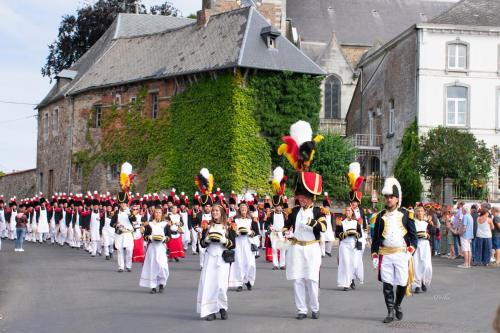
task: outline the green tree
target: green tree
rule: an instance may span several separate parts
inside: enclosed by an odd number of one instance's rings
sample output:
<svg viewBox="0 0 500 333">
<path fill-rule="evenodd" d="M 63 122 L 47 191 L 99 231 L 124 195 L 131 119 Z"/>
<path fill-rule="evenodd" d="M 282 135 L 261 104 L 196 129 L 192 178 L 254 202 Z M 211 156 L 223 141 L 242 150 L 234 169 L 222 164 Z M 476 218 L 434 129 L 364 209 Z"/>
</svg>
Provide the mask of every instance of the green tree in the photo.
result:
<svg viewBox="0 0 500 333">
<path fill-rule="evenodd" d="M 423 188 L 418 168 L 419 156 L 419 141 L 417 125 L 415 121 L 406 129 L 402 140 L 402 150 L 395 167 L 394 175 L 399 181 L 401 185 L 403 193 L 403 206 L 413 206 L 416 202 L 420 201 L 421 195 Z"/>
<path fill-rule="evenodd" d="M 171 16 L 176 16 L 180 13 L 171 3 L 167 1 L 159 5 L 150 6 L 149 10 L 139 1 L 135 0 L 99 0 L 94 4 L 88 3 L 77 9 L 76 16 L 71 14 L 64 15 L 60 24 L 57 38 L 53 43 L 49 45 L 49 52 L 45 64 L 41 70 L 42 75 L 51 78 L 62 70 L 70 67 L 100 38 L 113 22 L 119 13 L 135 13 L 137 4 L 138 14 L 145 14 L 149 13 L 153 14 Z"/>
<path fill-rule="evenodd" d="M 6 173 L 2 171 L 0 171 L 0 177 L 2 177 L 6 175 Z"/>
<path fill-rule="evenodd" d="M 468 186 L 485 184 L 489 178 L 494 158 L 492 150 L 486 147 L 485 141 L 477 140 L 473 134 L 467 131 L 453 128 L 448 128 L 440 126 L 429 131 L 426 135 L 421 138 L 420 170 L 425 177 L 434 181 L 438 181 L 445 178 L 449 178 L 454 179 L 457 184 Z"/>
<path fill-rule="evenodd" d="M 317 150 L 312 165 L 312 169 L 321 174 L 323 178 L 323 191 L 328 192 L 331 199 L 347 201 L 350 189 L 345 176 L 348 171 L 350 163 L 355 160 L 356 150 L 349 141 L 338 135 L 325 134 L 323 141 L 318 144 Z"/>
</svg>

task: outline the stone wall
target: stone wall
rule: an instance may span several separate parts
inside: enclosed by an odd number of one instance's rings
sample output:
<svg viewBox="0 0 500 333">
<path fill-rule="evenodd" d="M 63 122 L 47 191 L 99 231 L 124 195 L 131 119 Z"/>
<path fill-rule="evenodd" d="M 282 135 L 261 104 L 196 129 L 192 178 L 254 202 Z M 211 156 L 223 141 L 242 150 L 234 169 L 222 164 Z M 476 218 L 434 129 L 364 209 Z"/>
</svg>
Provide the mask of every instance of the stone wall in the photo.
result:
<svg viewBox="0 0 500 333">
<path fill-rule="evenodd" d="M 36 169 L 29 169 L 8 174 L 0 178 L 0 194 L 4 196 L 6 204 L 10 198 L 14 196 L 20 199 L 27 197 L 33 197 L 37 193 L 36 182 Z"/>
<path fill-rule="evenodd" d="M 395 46 L 389 49 L 362 67 L 362 76 L 359 80 L 346 118 L 347 124 L 347 137 L 356 134 L 369 134 L 369 112 L 374 112 L 374 133 L 381 136 L 381 171 L 383 176 L 389 176 L 393 174 L 395 164 L 400 152 L 402 136 L 407 126 L 416 119 L 417 110 L 416 77 L 416 68 L 417 36 L 415 31 L 401 39 Z M 391 100 L 394 100 L 395 111 L 394 128 L 394 134 L 389 134 L 389 106 Z M 361 87 L 363 87 L 363 93 L 361 96 Z M 377 108 L 381 112 L 376 114 Z"/>
</svg>

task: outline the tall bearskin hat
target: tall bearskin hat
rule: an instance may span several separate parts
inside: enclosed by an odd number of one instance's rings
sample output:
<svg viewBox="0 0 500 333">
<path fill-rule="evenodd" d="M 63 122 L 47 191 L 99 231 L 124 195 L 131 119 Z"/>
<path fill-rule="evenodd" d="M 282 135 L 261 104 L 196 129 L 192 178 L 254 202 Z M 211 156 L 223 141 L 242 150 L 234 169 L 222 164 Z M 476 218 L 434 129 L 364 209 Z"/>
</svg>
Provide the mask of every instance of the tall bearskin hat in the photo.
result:
<svg viewBox="0 0 500 333">
<path fill-rule="evenodd" d="M 139 193 L 136 193 L 135 197 L 132 198 L 131 204 L 134 205 L 140 205 L 141 203 L 141 197 Z"/>
<path fill-rule="evenodd" d="M 15 196 L 13 197 L 9 200 L 9 207 L 13 207 L 15 206 L 17 207 L 16 197 Z"/>
<path fill-rule="evenodd" d="M 200 201 L 199 192 L 195 192 L 193 196 L 192 203 L 194 205 L 200 205 Z"/>
<path fill-rule="evenodd" d="M 331 200 L 329 199 L 328 192 L 324 192 L 323 207 L 331 207 Z"/>
<path fill-rule="evenodd" d="M 91 205 L 98 205 L 100 204 L 99 195 L 97 191 L 94 191 L 92 200 L 91 201 Z"/>
<path fill-rule="evenodd" d="M 272 200 L 273 206 L 279 206 L 283 205 L 283 197 L 286 186 L 287 176 L 284 175 L 284 170 L 280 167 L 276 167 L 273 172 L 273 178 L 271 182 L 273 194 Z"/>
<path fill-rule="evenodd" d="M 309 195 L 313 197 L 322 193 L 322 176 L 309 170 L 315 153 L 317 144 L 324 138 L 320 134 L 312 138 L 312 129 L 310 123 L 300 120 L 290 126 L 290 136 L 285 136 L 282 138 L 284 142 L 278 149 L 278 155 L 285 155 L 287 159 L 297 173 L 297 178 L 295 182 L 295 194 Z"/>
<path fill-rule="evenodd" d="M 229 204 L 232 205 L 230 204 L 236 205 L 237 203 L 237 196 L 235 192 L 233 191 L 232 190 L 231 195 L 229 199 Z"/>
<path fill-rule="evenodd" d="M 385 181 L 382 191 L 382 195 L 386 196 L 385 195 L 398 197 L 398 207 L 402 206 L 401 205 L 402 199 L 402 195 L 401 186 L 397 179 L 393 177 L 388 177 Z"/>
<path fill-rule="evenodd" d="M 136 175 L 132 173 L 132 166 L 130 163 L 126 162 L 124 163 L 123 163 L 121 167 L 120 178 L 120 186 L 122 191 L 118 195 L 118 199 L 119 203 L 128 203 L 130 198 L 129 199 L 129 194 L 133 181 Z"/>
<path fill-rule="evenodd" d="M 203 206 L 208 205 L 212 205 L 214 201 L 212 194 L 212 190 L 214 185 L 214 179 L 212 174 L 210 174 L 208 168 L 202 168 L 199 173 L 195 178 L 195 183 L 199 189 L 201 193 L 200 200 L 200 204 Z"/>
<path fill-rule="evenodd" d="M 349 200 L 352 202 L 357 201 L 355 202 L 361 203 L 362 197 L 362 193 L 359 189 L 364 180 L 364 176 L 360 176 L 360 170 L 361 168 L 359 162 L 354 162 L 349 165 L 349 170 L 347 176 L 348 182 L 351 189 L 349 196 Z"/>
</svg>

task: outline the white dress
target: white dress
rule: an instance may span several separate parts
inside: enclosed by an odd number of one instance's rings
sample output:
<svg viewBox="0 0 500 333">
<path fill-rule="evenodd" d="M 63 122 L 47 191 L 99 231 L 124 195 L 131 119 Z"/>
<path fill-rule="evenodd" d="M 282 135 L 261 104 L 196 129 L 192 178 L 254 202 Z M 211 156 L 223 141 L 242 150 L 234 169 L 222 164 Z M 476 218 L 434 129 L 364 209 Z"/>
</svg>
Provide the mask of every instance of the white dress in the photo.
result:
<svg viewBox="0 0 500 333">
<path fill-rule="evenodd" d="M 430 244 L 428 239 L 418 237 L 418 243 L 417 248 L 413 256 L 414 270 L 414 280 L 412 286 L 414 290 L 417 287 L 422 287 L 422 283 L 423 284 L 428 287 L 431 283 L 432 275 L 432 256 Z M 415 225 L 417 233 L 422 232 L 427 232 L 428 223 L 429 222 L 415 219 Z"/>
<path fill-rule="evenodd" d="M 251 238 L 248 234 L 244 235 L 238 233 L 235 242 L 235 260 L 231 265 L 229 279 L 229 288 L 239 287 L 248 282 L 254 286 L 256 274 L 256 265 L 255 256 L 251 249 Z M 252 219 L 248 218 L 237 218 L 233 221 L 236 223 L 238 230 L 243 227 L 248 233 L 252 232 L 251 225 L 252 227 Z"/>
<path fill-rule="evenodd" d="M 225 262 L 222 257 L 222 253 L 226 249 L 221 243 L 209 243 L 208 247 L 205 249 L 204 262 L 199 281 L 197 297 L 197 313 L 199 313 L 201 318 L 202 318 L 214 313 L 218 313 L 222 309 L 228 310 L 228 301 L 227 297 L 228 281 L 230 268 L 230 264 Z"/>
<path fill-rule="evenodd" d="M 287 251 L 286 256 L 286 276 L 288 280 L 307 279 L 317 282 L 319 281 L 319 276 L 322 259 L 320 244 L 318 241 L 309 245 L 304 246 L 297 244 L 292 245 Z M 295 238 L 300 241 L 315 241 L 315 236 L 312 228 L 305 223 L 310 219 L 314 219 L 313 211 L 312 207 L 307 209 L 300 209 L 296 217 L 294 233 Z"/>
<path fill-rule="evenodd" d="M 339 255 L 338 274 L 337 283 L 338 287 L 343 288 L 349 288 L 354 277 L 355 265 L 355 252 L 359 251 L 355 249 L 356 237 L 352 236 L 346 236 L 344 239 L 340 240 L 339 249 Z M 345 232 L 348 230 L 356 230 L 358 224 L 357 220 L 348 220 L 346 219 L 342 221 L 343 232 Z"/>
<path fill-rule="evenodd" d="M 165 244 L 163 241 L 149 241 L 147 248 L 145 258 L 142 269 L 139 285 L 142 287 L 151 288 L 155 288 L 159 285 L 166 285 L 169 275 L 168 261 Z M 164 229 L 168 222 L 164 221 L 160 222 L 152 221 L 148 223 L 151 228 L 151 236 L 158 235 L 165 236 Z"/>
</svg>

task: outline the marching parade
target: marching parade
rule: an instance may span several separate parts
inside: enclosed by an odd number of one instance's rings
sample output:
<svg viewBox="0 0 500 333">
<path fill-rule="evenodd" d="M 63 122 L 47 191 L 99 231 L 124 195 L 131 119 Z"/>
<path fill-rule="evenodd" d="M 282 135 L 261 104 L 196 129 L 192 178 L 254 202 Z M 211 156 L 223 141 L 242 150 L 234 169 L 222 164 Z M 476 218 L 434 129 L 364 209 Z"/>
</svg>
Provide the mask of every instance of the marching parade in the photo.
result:
<svg viewBox="0 0 500 333">
<path fill-rule="evenodd" d="M 49 197 L 41 193 L 32 198 L 20 199 L 14 197 L 0 200 L 0 232 L 2 240 L 15 241 L 15 252 L 24 252 L 23 242 L 45 244 L 86 251 L 92 259 L 116 260 L 117 272 L 121 273 L 141 269 L 139 286 L 146 288 L 153 294 L 162 293 L 168 288 L 169 266 L 183 261 L 188 252 L 199 256 L 200 274 L 196 309 L 201 318 L 211 321 L 219 317 L 223 320 L 228 319 L 229 301 L 228 290 L 251 291 L 257 280 L 256 258 L 264 254 L 271 270 L 286 270 L 286 280 L 292 280 L 297 319 L 320 318 L 320 276 L 322 260 L 333 255 L 334 242 L 338 240 L 338 267 L 337 286 L 340 291 L 354 290 L 365 283 L 363 253 L 365 247 L 371 247 L 373 267 L 378 273 L 388 313 L 382 322 L 387 323 L 403 319 L 402 303 L 405 296 L 426 292 L 430 287 L 432 276 L 432 257 L 436 251 L 431 244 L 432 217 L 429 204 L 416 204 L 415 208 L 401 207 L 402 189 L 396 178 L 388 178 L 382 190 L 386 208 L 378 213 L 360 206 L 362 197 L 359 188 L 363 181 L 357 162 L 351 163 L 345 175 L 351 189 L 348 201 L 340 214 L 332 212 L 329 195 L 322 192 L 322 176 L 310 169 L 317 145 L 321 143 L 322 135 L 313 137 L 309 122 L 299 121 L 290 127 L 290 135 L 285 137 L 277 153 L 285 155 L 294 171 L 290 178 L 294 179 L 293 202 L 285 196 L 288 177 L 282 167 L 276 167 L 269 182 L 271 194 L 260 199 L 256 193 L 231 193 L 228 197 L 218 188 L 214 191 L 215 177 L 204 167 L 193 179 L 198 189 L 191 197 L 174 189 L 167 194 L 141 194 L 132 192 L 135 175 L 129 162 L 123 163 L 119 178 L 121 192 L 114 195 L 107 193 L 55 193 Z"/>
</svg>

